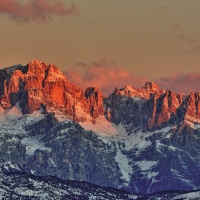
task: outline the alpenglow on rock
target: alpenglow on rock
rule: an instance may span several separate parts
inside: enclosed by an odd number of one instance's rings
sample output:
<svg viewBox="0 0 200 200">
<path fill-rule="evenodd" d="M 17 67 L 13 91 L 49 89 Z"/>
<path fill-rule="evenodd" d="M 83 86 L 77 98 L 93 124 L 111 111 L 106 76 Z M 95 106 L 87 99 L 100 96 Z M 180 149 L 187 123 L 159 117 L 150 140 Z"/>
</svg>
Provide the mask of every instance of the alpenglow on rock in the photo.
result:
<svg viewBox="0 0 200 200">
<path fill-rule="evenodd" d="M 116 124 L 123 122 L 126 124 L 132 124 L 132 128 L 146 130 L 152 130 L 170 125 L 176 125 L 186 120 L 192 122 L 198 123 L 200 116 L 200 103 L 199 92 L 194 92 L 189 95 L 184 95 L 181 93 L 175 93 L 170 90 L 159 90 L 158 86 L 154 83 L 147 82 L 145 86 L 141 89 L 137 89 L 131 86 L 127 86 L 121 89 L 116 89 L 108 98 L 104 100 L 105 113 L 107 120 Z"/>
<path fill-rule="evenodd" d="M 0 70 L 0 102 L 4 110 L 10 108 L 18 103 L 19 107 L 21 108 L 23 113 L 32 113 L 40 108 L 41 106 L 46 107 L 47 110 L 55 110 L 60 111 L 65 114 L 71 119 L 78 121 L 85 121 L 88 115 L 95 119 L 96 118 L 101 115 L 103 115 L 102 95 L 100 90 L 95 88 L 89 88 L 85 91 L 95 90 L 95 94 L 98 98 L 94 97 L 86 92 L 86 96 L 81 88 L 72 84 L 61 71 L 61 70 L 54 65 L 48 65 L 45 63 L 34 60 L 29 62 L 27 66 L 18 65 Z"/>
<path fill-rule="evenodd" d="M 164 190 L 190 190 L 199 188 L 200 184 L 199 177 L 195 175 L 200 173 L 199 155 L 200 143 L 200 97 L 199 92 L 194 92 L 188 95 L 160 89 L 155 83 L 147 82 L 143 88 L 139 89 L 129 85 L 120 89 L 116 88 L 112 94 L 106 98 L 97 87 L 93 86 L 88 88 L 84 91 L 79 87 L 71 83 L 61 71 L 54 65 L 33 60 L 26 66 L 18 65 L 0 70 L 0 164 L 2 172 L 20 172 L 31 173 L 37 176 L 51 175 L 66 180 L 70 179 L 89 182 L 102 186 L 119 188 L 136 193 L 149 193 Z"/>
</svg>

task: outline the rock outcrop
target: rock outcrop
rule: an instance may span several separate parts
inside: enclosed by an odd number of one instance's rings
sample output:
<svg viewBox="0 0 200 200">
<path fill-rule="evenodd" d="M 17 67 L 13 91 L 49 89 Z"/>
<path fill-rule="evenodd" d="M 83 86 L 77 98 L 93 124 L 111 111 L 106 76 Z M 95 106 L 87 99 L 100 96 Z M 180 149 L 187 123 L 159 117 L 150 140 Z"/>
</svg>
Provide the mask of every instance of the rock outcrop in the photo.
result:
<svg viewBox="0 0 200 200">
<path fill-rule="evenodd" d="M 147 82 L 142 89 L 137 89 L 129 85 L 121 89 L 116 88 L 114 92 L 108 98 L 104 100 L 105 114 L 107 120 L 116 124 L 123 122 L 123 124 L 130 125 L 131 123 L 131 130 L 136 130 L 140 129 L 145 130 L 154 130 L 169 125 L 174 125 L 187 120 L 194 122 L 200 122 L 200 92 L 191 93 L 190 95 L 184 95 L 181 93 L 175 93 L 170 90 L 160 90 L 158 86 L 155 83 Z"/>
<path fill-rule="evenodd" d="M 90 114 L 94 119 L 96 118 L 100 116 L 100 115 L 104 115 L 103 98 L 104 98 L 103 95 L 100 90 L 96 87 L 88 87 L 90 88 L 86 88 L 85 95 L 87 103 L 87 111 L 88 109 Z"/>
<path fill-rule="evenodd" d="M 98 88 L 88 88 L 84 94 L 83 90 L 79 87 L 71 83 L 61 71 L 61 70 L 54 65 L 48 65 L 45 63 L 34 60 L 29 62 L 27 66 L 18 65 L 0 70 L 0 103 L 3 108 L 7 109 L 17 104 L 18 103 L 23 113 L 32 113 L 37 110 L 42 106 L 51 111 L 55 110 L 60 111 L 65 114 L 71 119 L 77 121 L 84 121 L 88 119 L 88 114 L 92 120 L 103 114 L 103 96 Z"/>
</svg>

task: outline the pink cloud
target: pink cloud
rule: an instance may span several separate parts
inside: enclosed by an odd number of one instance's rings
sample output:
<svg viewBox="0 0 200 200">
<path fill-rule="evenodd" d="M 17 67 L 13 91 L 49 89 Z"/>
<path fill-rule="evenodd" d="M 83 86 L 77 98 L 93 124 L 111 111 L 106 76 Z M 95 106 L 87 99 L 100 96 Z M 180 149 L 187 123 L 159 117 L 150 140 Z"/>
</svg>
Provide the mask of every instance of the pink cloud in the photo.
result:
<svg viewBox="0 0 200 200">
<path fill-rule="evenodd" d="M 77 64 L 72 68 L 66 72 L 66 74 L 69 80 L 73 83 L 80 86 L 84 89 L 91 86 L 96 86 L 101 89 L 104 95 L 108 95 L 114 91 L 115 87 L 119 87 L 120 88 L 130 84 L 135 87 L 140 88 L 144 85 L 147 80 L 146 78 L 138 76 L 135 76 L 130 72 L 122 68 L 120 68 L 116 67 L 116 65 L 115 61 L 112 61 L 104 58 L 98 61 L 92 62 L 88 64 L 84 63 L 79 63 Z"/>
<path fill-rule="evenodd" d="M 70 15 L 77 14 L 79 13 L 78 9 L 75 4 L 70 4 L 72 5 L 66 6 L 60 2 L 54 2 L 50 0 L 35 0 L 29 1 L 26 3 L 21 3 L 20 4 L 18 0 L 0 0 L 0 14 L 5 14 L 9 16 L 12 19 L 18 22 L 34 22 L 38 23 L 51 21 L 53 15 L 58 16 L 66 16 Z"/>
<path fill-rule="evenodd" d="M 200 91 L 200 72 L 196 72 L 198 73 L 181 73 L 167 76 L 161 77 L 157 79 L 156 78 L 156 82 L 160 85 L 161 88 L 165 89 L 169 89 L 176 92 L 180 92 L 180 91 L 184 93 L 185 94 L 189 94 L 190 92 L 199 91 Z"/>
<path fill-rule="evenodd" d="M 200 72 L 196 73 L 180 73 L 161 77 L 154 79 L 148 79 L 148 77 L 144 77 L 135 75 L 129 71 L 122 68 L 116 67 L 116 62 L 104 58 L 98 61 L 87 63 L 82 62 L 77 64 L 72 68 L 67 71 L 66 74 L 69 80 L 76 85 L 81 86 L 83 90 L 87 87 L 96 86 L 101 89 L 104 95 L 108 96 L 110 94 L 114 91 L 115 87 L 122 88 L 129 84 L 137 88 L 142 88 L 147 81 L 152 81 L 158 84 L 161 89 L 167 89 L 171 90 L 175 92 L 183 92 L 184 94 L 188 94 L 195 91 L 200 91 Z"/>
</svg>

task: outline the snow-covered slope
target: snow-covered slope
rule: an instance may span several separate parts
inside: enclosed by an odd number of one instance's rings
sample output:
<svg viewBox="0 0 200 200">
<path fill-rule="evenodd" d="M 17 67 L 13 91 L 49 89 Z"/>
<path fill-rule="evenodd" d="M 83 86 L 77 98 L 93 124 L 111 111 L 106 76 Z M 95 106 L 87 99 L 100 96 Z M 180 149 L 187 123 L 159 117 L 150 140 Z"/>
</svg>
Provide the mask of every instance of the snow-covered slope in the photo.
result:
<svg viewBox="0 0 200 200">
<path fill-rule="evenodd" d="M 149 193 L 165 189 L 195 189 L 199 184 L 199 178 L 193 175 L 200 172 L 200 166 L 198 162 L 198 133 L 196 129 L 188 129 L 185 125 L 184 136 L 178 134 L 183 127 L 179 127 L 169 126 L 153 132 L 144 132 L 140 130 L 134 133 L 128 133 L 122 124 L 117 125 L 111 124 L 116 131 L 115 135 L 106 133 L 102 134 L 84 130 L 80 125 L 68 120 L 66 121 L 58 115 L 56 120 L 55 114 L 44 114 L 42 110 L 30 114 L 22 115 L 17 106 L 9 110 L 3 111 L 0 120 L 0 141 L 1 145 L 0 162 L 1 169 L 5 172 L 26 172 L 41 176 L 52 175 L 65 180 L 69 179 L 74 180 L 82 180 L 103 186 L 120 188 L 139 193 Z M 180 145 L 181 141 L 180 138 L 185 138 L 184 145 Z M 186 133 L 187 128 L 190 133 L 190 136 Z M 187 145 L 192 141 L 193 145 Z"/>
<path fill-rule="evenodd" d="M 31 173 L 37 176 L 44 176 L 51 175 L 64 180 L 80 180 L 108 187 L 113 187 L 139 193 L 150 193 L 163 190 L 193 190 L 199 188 L 200 181 L 196 174 L 200 173 L 200 141 L 200 93 L 196 92 L 186 96 L 167 90 L 160 90 L 156 84 L 148 82 L 142 89 L 137 89 L 129 85 L 121 89 L 117 89 L 106 99 L 97 87 L 88 87 L 85 92 L 68 81 L 64 74 L 54 65 L 48 65 L 42 62 L 33 61 L 24 67 L 20 65 L 0 70 L 0 166 L 3 172 L 24 172 Z"/>
</svg>

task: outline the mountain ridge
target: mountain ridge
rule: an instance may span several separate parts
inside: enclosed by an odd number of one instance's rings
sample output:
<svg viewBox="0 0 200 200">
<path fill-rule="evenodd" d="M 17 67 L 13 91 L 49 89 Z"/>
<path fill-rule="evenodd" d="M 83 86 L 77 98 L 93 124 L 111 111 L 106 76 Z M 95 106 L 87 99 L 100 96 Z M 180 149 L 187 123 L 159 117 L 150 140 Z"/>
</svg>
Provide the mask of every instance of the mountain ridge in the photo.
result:
<svg viewBox="0 0 200 200">
<path fill-rule="evenodd" d="M 200 141 L 200 129 L 199 112 L 200 100 L 198 91 L 185 96 L 180 93 L 175 93 L 169 90 L 160 90 L 155 83 L 147 82 L 143 88 L 137 89 L 131 86 L 126 86 L 121 89 L 116 88 L 110 96 L 105 97 L 97 87 L 89 87 L 84 91 L 79 87 L 72 84 L 56 66 L 37 61 L 33 61 L 24 67 L 20 65 L 6 69 L 0 70 L 0 144 L 0 166 L 2 171 L 13 172 L 27 172 L 39 176 L 53 175 L 64 180 L 70 179 L 81 180 L 107 187 L 114 187 L 136 193 L 150 193 L 165 190 L 193 190 L 199 188 L 200 183 L 196 173 L 200 173 L 199 155 Z"/>
<path fill-rule="evenodd" d="M 0 86 L 0 104 L 5 109 L 12 108 L 18 101 L 23 113 L 31 113 L 37 110 L 42 106 L 49 110 L 53 108 L 62 112 L 70 118 L 77 122 L 91 121 L 94 124 L 96 118 L 106 116 L 107 121 L 112 121 L 111 107 L 104 103 L 110 100 L 115 96 L 124 97 L 122 96 L 129 97 L 136 101 L 144 100 L 150 109 L 146 109 L 147 113 L 149 119 L 143 119 L 146 127 L 142 127 L 148 130 L 152 129 L 156 126 L 161 126 L 165 123 L 170 121 L 171 118 L 180 118 L 176 114 L 181 109 L 185 111 L 185 116 L 183 117 L 194 121 L 200 117 L 200 102 L 199 100 L 200 92 L 194 92 L 189 95 L 184 96 L 184 99 L 182 93 L 175 93 L 170 90 L 160 90 L 158 85 L 152 82 L 146 82 L 145 86 L 140 89 L 138 89 L 132 86 L 128 85 L 120 89 L 116 88 L 113 93 L 109 95 L 106 99 L 98 87 L 92 87 L 86 88 L 85 93 L 80 87 L 75 85 L 70 82 L 59 68 L 52 64 L 48 65 L 44 62 L 32 60 L 26 66 L 18 65 L 0 70 L 0 75 L 1 79 Z M 180 123 L 180 119 L 176 119 L 176 123 Z M 160 106 L 160 110 L 156 107 Z"/>
<path fill-rule="evenodd" d="M 17 199 L 51 199 L 57 199 L 55 198 L 64 199 L 71 199 L 76 200 L 85 199 L 98 200 L 99 198 L 104 199 L 112 199 L 127 200 L 131 199 L 142 200 L 151 200 L 156 198 L 158 199 L 169 200 L 174 199 L 174 200 L 182 198 L 183 199 L 199 197 L 200 190 L 194 191 L 162 191 L 148 195 L 138 194 L 133 194 L 125 191 L 107 187 L 103 187 L 82 181 L 66 180 L 66 181 L 50 176 L 41 177 L 26 173 L 9 172 L 5 172 L 0 174 L 0 179 L 2 182 L 0 189 L 2 198 Z"/>
</svg>

